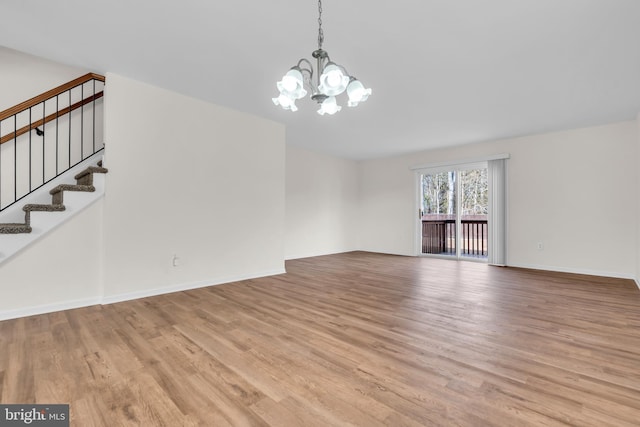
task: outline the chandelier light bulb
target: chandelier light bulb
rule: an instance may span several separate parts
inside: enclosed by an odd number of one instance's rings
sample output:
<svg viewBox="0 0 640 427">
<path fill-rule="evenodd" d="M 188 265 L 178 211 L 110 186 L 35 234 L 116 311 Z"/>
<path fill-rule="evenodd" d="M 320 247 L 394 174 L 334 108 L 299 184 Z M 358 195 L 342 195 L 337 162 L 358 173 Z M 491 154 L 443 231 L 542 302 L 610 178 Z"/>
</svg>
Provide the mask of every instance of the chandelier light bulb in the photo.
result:
<svg viewBox="0 0 640 427">
<path fill-rule="evenodd" d="M 320 82 L 318 89 L 320 92 L 328 96 L 335 96 L 340 94 L 345 91 L 349 82 L 349 77 L 344 74 L 341 68 L 334 64 L 330 64 L 325 67 L 321 76 L 320 77 Z"/>
<path fill-rule="evenodd" d="M 285 91 L 289 92 L 293 92 L 298 86 L 295 78 L 294 78 L 290 76 L 284 76 L 282 80 L 282 86 Z"/>
<path fill-rule="evenodd" d="M 282 93 L 276 98 L 272 98 L 273 103 L 280 106 L 285 110 L 290 110 L 294 112 L 298 110 L 298 109 L 295 104 L 295 99 L 293 99 L 289 97 Z"/>
<path fill-rule="evenodd" d="M 322 102 L 319 111 L 318 109 L 318 114 L 322 115 L 327 114 L 332 115 L 339 111 L 343 108 L 338 105 L 335 96 L 330 96 Z"/>
<path fill-rule="evenodd" d="M 349 84 L 347 88 L 347 93 L 349 98 L 348 105 L 349 107 L 353 107 L 357 106 L 361 102 L 366 101 L 372 92 L 372 88 L 365 88 L 361 82 L 357 79 L 353 79 Z"/>
<path fill-rule="evenodd" d="M 338 70 L 339 71 L 334 71 L 327 73 L 327 77 L 326 80 L 328 86 L 333 87 L 337 87 L 341 84 L 342 80 L 341 72 Z"/>
<path fill-rule="evenodd" d="M 303 78 L 302 74 L 299 70 L 295 69 L 291 69 L 283 77 L 281 81 L 277 82 L 277 87 L 281 94 L 283 94 L 293 99 L 300 99 L 304 97 L 307 93 L 303 86 Z"/>
</svg>

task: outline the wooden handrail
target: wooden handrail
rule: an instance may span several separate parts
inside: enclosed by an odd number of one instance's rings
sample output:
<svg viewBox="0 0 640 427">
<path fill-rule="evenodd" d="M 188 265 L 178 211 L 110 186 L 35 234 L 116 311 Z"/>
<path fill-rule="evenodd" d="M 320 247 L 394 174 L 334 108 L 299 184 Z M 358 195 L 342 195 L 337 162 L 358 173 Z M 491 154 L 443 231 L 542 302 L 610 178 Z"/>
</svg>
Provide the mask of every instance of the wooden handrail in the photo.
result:
<svg viewBox="0 0 640 427">
<path fill-rule="evenodd" d="M 0 138 L 0 145 L 12 140 L 36 128 L 56 119 L 57 118 L 77 109 L 102 97 L 105 92 L 101 91 L 93 95 L 75 103 L 68 107 L 62 109 L 55 113 L 49 115 L 30 124 L 23 127 Z"/>
<path fill-rule="evenodd" d="M 93 73 L 88 73 L 84 75 L 21 103 L 1 112 L 0 113 L 0 121 L 4 120 L 50 99 L 85 83 L 94 80 L 105 81 L 105 77 L 101 75 Z M 34 122 L 0 138 L 0 145 L 16 138 L 21 135 L 26 133 L 39 126 L 41 126 L 53 120 L 78 108 L 103 96 L 102 91 L 85 99 L 75 103 L 68 107 L 35 122 Z"/>
<path fill-rule="evenodd" d="M 59 95 L 75 87 L 92 80 L 98 80 L 103 82 L 105 81 L 105 77 L 101 75 L 93 73 L 88 73 L 84 75 L 39 95 L 5 110 L 0 113 L 0 121 L 4 120 L 27 109 L 45 101 L 54 96 Z"/>
</svg>

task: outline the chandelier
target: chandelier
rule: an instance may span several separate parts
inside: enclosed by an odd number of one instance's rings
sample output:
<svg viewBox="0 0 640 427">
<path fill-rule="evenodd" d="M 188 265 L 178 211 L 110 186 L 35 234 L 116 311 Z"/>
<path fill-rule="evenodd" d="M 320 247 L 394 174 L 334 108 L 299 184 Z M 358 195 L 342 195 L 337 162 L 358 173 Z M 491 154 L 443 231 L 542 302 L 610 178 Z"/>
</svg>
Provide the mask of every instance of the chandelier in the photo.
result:
<svg viewBox="0 0 640 427">
<path fill-rule="evenodd" d="M 308 88 L 311 93 L 311 99 L 321 104 L 318 113 L 322 115 L 327 114 L 332 115 L 341 110 L 342 106 L 337 105 L 336 96 L 346 91 L 348 96 L 348 107 L 354 107 L 366 100 L 373 91 L 369 88 L 365 88 L 361 82 L 349 74 L 344 67 L 331 61 L 328 52 L 323 49 L 324 35 L 322 27 L 322 1 L 318 0 L 318 22 L 319 26 L 318 33 L 318 49 L 312 52 L 312 56 L 316 59 L 317 65 L 315 73 L 317 78 L 314 82 L 314 71 L 312 63 L 308 60 L 303 58 L 285 74 L 281 81 L 277 81 L 277 87 L 280 93 L 277 98 L 272 98 L 274 104 L 280 106 L 285 110 L 297 111 L 295 101 L 306 96 Z"/>
</svg>

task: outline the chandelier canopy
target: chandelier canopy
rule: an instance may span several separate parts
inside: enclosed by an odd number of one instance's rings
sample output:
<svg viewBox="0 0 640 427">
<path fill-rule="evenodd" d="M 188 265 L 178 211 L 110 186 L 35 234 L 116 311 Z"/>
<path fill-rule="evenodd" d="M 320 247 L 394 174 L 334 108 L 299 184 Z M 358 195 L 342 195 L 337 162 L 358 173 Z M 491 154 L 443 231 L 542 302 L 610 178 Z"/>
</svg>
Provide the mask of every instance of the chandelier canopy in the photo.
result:
<svg viewBox="0 0 640 427">
<path fill-rule="evenodd" d="M 318 21 L 319 26 L 318 33 L 318 49 L 312 52 L 312 57 L 316 59 L 315 82 L 313 64 L 308 60 L 303 58 L 284 75 L 281 81 L 276 84 L 279 94 L 278 98 L 272 98 L 274 104 L 281 106 L 284 110 L 298 111 L 295 101 L 308 95 L 307 88 L 311 93 L 311 99 L 321 104 L 318 113 L 322 115 L 327 114 L 332 115 L 341 110 L 342 107 L 337 104 L 336 96 L 346 91 L 348 96 L 347 106 L 354 107 L 366 100 L 373 91 L 369 88 L 365 88 L 361 82 L 349 74 L 344 67 L 331 61 L 328 52 L 323 49 L 324 36 L 322 26 L 322 1 L 318 0 L 318 7 L 319 16 Z"/>
</svg>

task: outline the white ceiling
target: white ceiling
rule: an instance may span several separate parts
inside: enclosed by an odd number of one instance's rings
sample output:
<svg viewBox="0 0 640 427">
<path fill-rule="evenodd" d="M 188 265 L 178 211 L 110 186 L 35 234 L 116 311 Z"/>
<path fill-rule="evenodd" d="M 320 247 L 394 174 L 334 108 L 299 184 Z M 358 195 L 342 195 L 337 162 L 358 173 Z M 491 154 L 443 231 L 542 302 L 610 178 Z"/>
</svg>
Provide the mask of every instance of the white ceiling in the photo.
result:
<svg viewBox="0 0 640 427">
<path fill-rule="evenodd" d="M 317 45 L 317 3 L 313 0 L 229 1 L 203 0 L 24 0 L 0 2 L 0 45 L 102 73 L 109 71 L 287 124 L 287 142 L 337 156 L 358 159 L 379 157 L 426 149 L 634 119 L 640 110 L 640 0 L 395 0 L 391 1 L 325 0 L 323 4 L 324 47 L 334 60 L 374 90 L 371 98 L 356 108 L 346 108 L 346 99 L 338 99 L 345 108 L 334 116 L 318 116 L 316 104 L 308 99 L 298 101 L 299 111 L 294 113 L 275 107 L 270 99 L 278 94 L 274 83 L 302 57 L 310 58 Z"/>
</svg>

